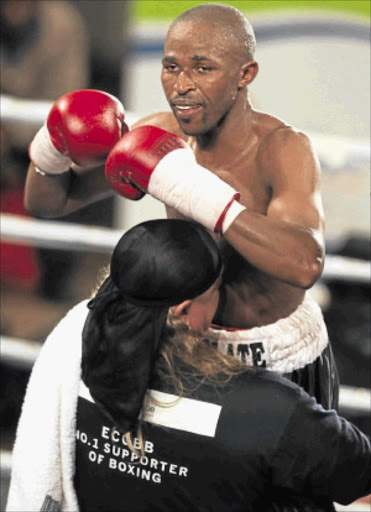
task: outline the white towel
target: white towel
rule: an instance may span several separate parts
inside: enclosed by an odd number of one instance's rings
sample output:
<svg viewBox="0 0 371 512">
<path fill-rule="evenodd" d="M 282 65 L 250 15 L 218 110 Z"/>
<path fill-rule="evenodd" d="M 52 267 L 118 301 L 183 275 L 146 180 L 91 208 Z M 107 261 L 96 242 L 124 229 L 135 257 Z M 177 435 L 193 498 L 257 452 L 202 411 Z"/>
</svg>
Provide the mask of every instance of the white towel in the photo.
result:
<svg viewBox="0 0 371 512">
<path fill-rule="evenodd" d="M 81 371 L 81 356 L 82 330 L 88 312 L 87 301 L 83 301 L 68 312 L 47 338 L 31 373 L 17 430 L 12 459 L 12 471 L 6 511 L 29 512 L 39 512 L 43 510 L 56 510 L 57 503 L 60 511 L 73 512 L 79 510 L 77 499 L 73 484 L 75 461 L 75 433 L 77 402 Z"/>
</svg>

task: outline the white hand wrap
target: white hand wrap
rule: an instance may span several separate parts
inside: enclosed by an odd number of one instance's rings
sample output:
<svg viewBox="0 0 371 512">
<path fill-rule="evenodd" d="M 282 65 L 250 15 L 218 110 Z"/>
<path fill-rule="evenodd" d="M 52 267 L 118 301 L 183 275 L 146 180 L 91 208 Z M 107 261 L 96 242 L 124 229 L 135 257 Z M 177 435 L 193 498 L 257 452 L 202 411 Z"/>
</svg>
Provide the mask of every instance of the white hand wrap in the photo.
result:
<svg viewBox="0 0 371 512">
<path fill-rule="evenodd" d="M 158 164 L 152 174 L 148 186 L 148 192 L 154 197 L 174 208 L 185 216 L 198 222 L 210 230 L 224 233 L 239 214 L 245 208 L 234 200 L 239 195 L 237 191 L 210 171 L 197 163 L 193 152 L 189 149 L 177 149 L 166 155 Z M 221 223 L 220 230 L 216 227 Z"/>
<path fill-rule="evenodd" d="M 53 175 L 62 174 L 70 169 L 72 162 L 70 158 L 62 154 L 56 149 L 51 140 L 46 124 L 44 124 L 35 136 L 29 147 L 29 155 L 30 159 L 40 173 L 40 174 Z"/>
</svg>

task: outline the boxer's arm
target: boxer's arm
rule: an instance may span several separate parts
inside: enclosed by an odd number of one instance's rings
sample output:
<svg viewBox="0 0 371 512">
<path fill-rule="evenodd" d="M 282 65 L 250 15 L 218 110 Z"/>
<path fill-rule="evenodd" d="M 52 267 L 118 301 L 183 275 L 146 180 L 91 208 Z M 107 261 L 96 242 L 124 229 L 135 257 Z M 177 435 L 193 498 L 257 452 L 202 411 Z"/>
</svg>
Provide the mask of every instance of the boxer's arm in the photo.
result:
<svg viewBox="0 0 371 512">
<path fill-rule="evenodd" d="M 266 185 L 271 191 L 271 197 L 266 216 L 248 210 L 248 203 L 245 203 L 246 208 L 235 220 L 224 235 L 230 244 L 252 264 L 264 272 L 287 283 L 303 288 L 310 288 L 321 275 L 324 263 L 324 228 L 325 224 L 320 193 L 320 167 L 308 137 L 289 129 L 279 129 L 265 144 L 259 157 L 259 170 L 267 181 Z M 238 184 L 232 182 L 232 186 L 238 189 Z M 244 204 L 242 187 L 242 202 Z"/>
<path fill-rule="evenodd" d="M 43 176 L 36 172 L 32 162 L 29 167 L 26 179 L 24 198 L 25 207 L 33 216 L 44 218 L 56 218 L 66 215 L 83 207 L 89 204 L 104 198 L 112 194 L 112 190 L 108 185 L 104 176 L 104 167 L 100 166 L 92 169 L 83 168 L 73 164 L 70 170 L 62 174 L 49 176 L 47 175 Z"/>
<path fill-rule="evenodd" d="M 35 172 L 34 166 L 31 162 L 28 171 L 25 186 L 25 192 L 24 199 L 25 207 L 33 216 L 45 218 L 54 218 L 61 217 L 113 194 L 112 188 L 108 184 L 104 174 L 104 166 L 93 168 L 84 168 L 73 164 L 70 171 L 59 175 L 51 176 L 43 176 Z M 162 112 L 143 117 L 130 128 L 147 125 L 154 125 L 173 132 L 179 131 L 179 126 L 176 130 L 176 121 L 172 113 Z"/>
</svg>

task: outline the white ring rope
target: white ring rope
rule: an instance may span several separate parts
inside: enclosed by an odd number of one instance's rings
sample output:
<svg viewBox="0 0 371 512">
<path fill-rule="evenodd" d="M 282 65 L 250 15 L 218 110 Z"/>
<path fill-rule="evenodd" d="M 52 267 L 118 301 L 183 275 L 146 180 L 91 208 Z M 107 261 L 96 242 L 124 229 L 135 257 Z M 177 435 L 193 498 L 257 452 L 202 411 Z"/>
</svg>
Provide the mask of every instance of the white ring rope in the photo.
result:
<svg viewBox="0 0 371 512">
<path fill-rule="evenodd" d="M 3 241 L 20 244 L 25 243 L 45 248 L 60 249 L 64 250 L 93 251 L 106 253 L 112 251 L 119 239 L 123 235 L 123 231 L 107 228 L 67 223 L 62 221 L 38 220 L 25 218 L 17 215 L 2 213 L 1 218 L 1 237 Z M 371 268 L 369 262 L 356 259 L 331 255 L 327 255 L 322 279 L 338 279 L 361 283 L 369 283 L 371 278 Z"/>
<path fill-rule="evenodd" d="M 4 336 L 1 336 L 0 340 L 1 348 L 1 360 L 11 366 L 15 366 L 27 370 L 31 369 L 42 347 L 42 343 L 28 340 Z M 368 413 L 371 413 L 371 390 L 364 388 L 359 388 L 348 386 L 341 386 L 340 391 L 339 402 L 340 408 L 350 410 Z"/>
<path fill-rule="evenodd" d="M 42 346 L 40 342 L 28 340 L 5 336 L 0 336 L 0 350 L 1 360 L 10 366 L 25 370 L 30 370 L 39 354 Z"/>
<path fill-rule="evenodd" d="M 0 95 L 1 121 L 8 121 L 31 124 L 36 126 L 40 126 L 44 123 L 53 104 L 53 102 L 49 101 L 31 100 L 14 97 L 6 95 Z M 129 126 L 132 126 L 141 116 L 132 112 L 127 112 L 126 110 L 125 120 Z"/>
<path fill-rule="evenodd" d="M 1 227 L 1 239 L 6 242 L 11 242 L 19 244 L 25 243 L 44 248 L 81 251 L 93 251 L 106 253 L 111 251 L 115 246 L 122 235 L 124 231 L 108 228 L 75 224 L 60 221 L 40 220 L 21 217 L 23 216 L 2 213 L 0 217 Z"/>
</svg>

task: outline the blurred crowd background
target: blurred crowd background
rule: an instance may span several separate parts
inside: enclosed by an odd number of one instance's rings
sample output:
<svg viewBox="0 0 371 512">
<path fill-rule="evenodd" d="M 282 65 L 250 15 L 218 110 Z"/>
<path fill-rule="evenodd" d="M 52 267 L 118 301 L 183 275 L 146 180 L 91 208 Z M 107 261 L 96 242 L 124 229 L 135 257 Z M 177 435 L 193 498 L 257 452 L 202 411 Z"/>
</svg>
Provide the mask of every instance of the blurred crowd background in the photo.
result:
<svg viewBox="0 0 371 512">
<path fill-rule="evenodd" d="M 319 138 L 324 176 L 324 201 L 328 224 L 328 253 L 370 261 L 369 188 L 369 159 L 363 150 L 369 143 L 370 1 L 305 0 L 237 1 L 224 1 L 243 10 L 256 28 L 258 48 L 257 58 L 262 68 L 252 91 L 253 102 L 256 107 L 276 115 Z M 166 108 L 159 77 L 162 44 L 169 22 L 184 10 L 201 2 L 194 1 L 150 0 L 0 0 L 1 49 L 0 74 L 1 94 L 22 99 L 52 101 L 68 91 L 83 88 L 100 89 L 119 97 L 130 111 L 146 114 Z M 43 343 L 50 330 L 71 306 L 89 295 L 94 287 L 99 269 L 109 262 L 109 255 L 44 249 L 5 242 L 1 242 L 1 335 Z M 323 280 L 316 290 L 323 310 L 337 360 L 342 385 L 371 388 L 370 301 L 369 284 L 339 279 Z M 38 128 L 34 123 L 2 121 L 0 126 L 1 146 L 1 212 L 28 217 L 23 205 L 23 189 L 28 164 L 27 147 Z M 62 219 L 66 222 L 124 229 L 146 218 L 164 216 L 166 212 L 146 198 L 142 206 L 138 203 L 133 207 L 115 199 L 106 199 Z M 30 369 L 17 367 L 2 359 L 0 407 L 1 449 L 10 451 Z M 352 419 L 371 434 L 370 417 L 354 414 Z M 351 158 L 345 149 L 349 143 L 362 147 L 362 155 Z M 286 55 L 278 69 L 274 68 L 278 53 Z"/>
</svg>

